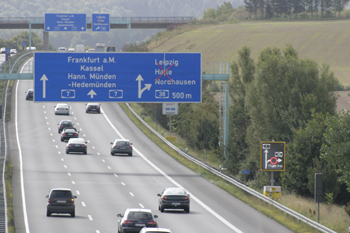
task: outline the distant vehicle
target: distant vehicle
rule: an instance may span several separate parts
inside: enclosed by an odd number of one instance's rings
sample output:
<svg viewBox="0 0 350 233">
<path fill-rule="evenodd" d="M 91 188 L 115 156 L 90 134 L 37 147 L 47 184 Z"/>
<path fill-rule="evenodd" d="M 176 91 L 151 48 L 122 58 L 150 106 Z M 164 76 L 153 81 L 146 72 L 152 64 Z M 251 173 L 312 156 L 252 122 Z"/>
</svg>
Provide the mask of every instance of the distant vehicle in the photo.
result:
<svg viewBox="0 0 350 233">
<path fill-rule="evenodd" d="M 6 53 L 6 48 L 4 47 L 3 46 L 0 50 L 1 53 Z"/>
<path fill-rule="evenodd" d="M 10 54 L 17 54 L 17 49 L 10 49 Z"/>
<path fill-rule="evenodd" d="M 58 133 L 60 133 L 64 130 L 62 129 L 69 128 L 73 128 L 74 123 L 73 125 L 72 121 L 68 120 L 62 120 L 58 125 Z"/>
<path fill-rule="evenodd" d="M 55 107 L 54 105 L 55 111 L 55 115 L 69 115 L 69 112 L 70 106 L 66 105 L 68 104 L 62 103 L 58 103 Z"/>
<path fill-rule="evenodd" d="M 87 104 L 86 105 L 86 113 L 93 112 L 100 113 L 100 104 L 98 103 L 89 103 Z"/>
<path fill-rule="evenodd" d="M 66 141 L 67 139 L 67 141 L 71 138 L 78 138 L 79 136 L 79 130 L 78 132 L 76 128 L 64 128 L 62 132 L 61 133 L 61 141 Z"/>
<path fill-rule="evenodd" d="M 75 51 L 78 52 L 85 52 L 85 48 L 84 45 L 78 44 L 77 46 L 76 44 Z"/>
<path fill-rule="evenodd" d="M 47 209 L 47 217 L 50 217 L 52 213 L 58 213 L 69 214 L 72 216 L 70 217 L 75 217 L 75 206 L 74 199 L 78 197 L 73 195 L 71 190 L 67 188 L 55 188 L 53 189 L 52 189 L 49 195 L 46 195 L 46 198 L 48 198 Z"/>
<path fill-rule="evenodd" d="M 118 221 L 118 233 L 140 232 L 141 229 L 145 227 L 158 227 L 158 224 L 155 219 L 159 217 L 157 215 L 153 215 L 150 209 L 146 209 L 142 208 L 143 209 L 133 208 L 127 208 L 123 215 L 121 214 L 116 215 L 121 218 Z"/>
<path fill-rule="evenodd" d="M 161 212 L 164 212 L 165 209 L 182 209 L 187 213 L 191 212 L 190 211 L 190 194 L 187 193 L 185 189 L 176 187 L 172 188 L 168 188 L 164 189 L 162 193 L 156 195 L 160 197 L 159 200 L 159 207 L 158 207 Z"/>
<path fill-rule="evenodd" d="M 33 89 L 29 89 L 26 93 L 26 100 L 33 100 L 33 93 L 34 93 Z"/>
<path fill-rule="evenodd" d="M 95 51 L 98 52 L 105 52 L 105 48 L 106 48 L 105 44 L 101 43 L 96 43 L 96 47 Z"/>
<path fill-rule="evenodd" d="M 57 51 L 60 52 L 66 52 L 66 48 L 64 47 L 59 47 Z"/>
<path fill-rule="evenodd" d="M 120 154 L 129 154 L 127 155 L 132 156 L 133 152 L 132 142 L 131 144 L 130 141 L 126 139 L 116 139 L 115 141 L 110 143 L 111 145 L 112 143 L 111 150 L 111 155 Z"/>
<path fill-rule="evenodd" d="M 172 233 L 170 229 L 166 228 L 159 228 L 149 227 L 145 227 L 138 233 Z"/>
<path fill-rule="evenodd" d="M 116 52 L 116 47 L 112 46 L 107 46 L 106 48 L 106 52 Z"/>
<path fill-rule="evenodd" d="M 91 48 L 87 50 L 85 51 L 87 52 L 95 52 L 95 49 Z"/>
<path fill-rule="evenodd" d="M 37 50 L 36 47 L 26 47 L 26 50 L 29 51 Z"/>
<path fill-rule="evenodd" d="M 75 48 L 70 48 L 69 47 L 68 52 L 75 52 Z"/>
<path fill-rule="evenodd" d="M 68 142 L 66 148 L 66 154 L 68 154 L 72 152 L 82 152 L 83 154 L 87 154 L 87 142 L 82 138 L 70 138 Z"/>
</svg>

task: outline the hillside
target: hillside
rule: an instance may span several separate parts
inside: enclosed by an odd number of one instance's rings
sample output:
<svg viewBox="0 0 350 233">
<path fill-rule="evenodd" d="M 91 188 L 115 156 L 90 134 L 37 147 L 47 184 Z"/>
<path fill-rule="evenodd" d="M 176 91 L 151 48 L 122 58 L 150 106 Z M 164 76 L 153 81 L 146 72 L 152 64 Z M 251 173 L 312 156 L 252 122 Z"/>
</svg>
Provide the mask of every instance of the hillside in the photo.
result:
<svg viewBox="0 0 350 233">
<path fill-rule="evenodd" d="M 350 86 L 350 54 L 347 49 L 350 48 L 350 20 L 333 20 L 331 21 L 309 21 L 287 22 L 250 22 L 226 24 L 202 26 L 192 30 L 173 36 L 168 39 L 161 42 L 155 40 L 150 43 L 149 47 L 152 52 L 202 52 L 202 61 L 213 61 L 230 62 L 237 59 L 237 51 L 245 45 L 251 48 L 252 52 L 252 58 L 256 61 L 260 51 L 266 47 L 277 47 L 283 49 L 286 44 L 291 44 L 298 52 L 300 58 L 309 58 L 314 60 L 319 64 L 324 63 L 328 64 L 342 84 L 346 86 Z"/>
</svg>

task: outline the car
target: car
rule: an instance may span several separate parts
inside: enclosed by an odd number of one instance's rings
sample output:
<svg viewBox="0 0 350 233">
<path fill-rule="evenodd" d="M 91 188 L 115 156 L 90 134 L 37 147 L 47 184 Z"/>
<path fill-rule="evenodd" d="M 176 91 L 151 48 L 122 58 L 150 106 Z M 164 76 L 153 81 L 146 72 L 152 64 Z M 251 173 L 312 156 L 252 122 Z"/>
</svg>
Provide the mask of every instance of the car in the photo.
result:
<svg viewBox="0 0 350 233">
<path fill-rule="evenodd" d="M 75 48 L 70 48 L 69 47 L 68 52 L 75 52 Z"/>
<path fill-rule="evenodd" d="M 73 195 L 72 191 L 70 189 L 66 188 L 56 188 L 52 189 L 49 195 L 46 195 L 46 198 L 48 198 L 47 209 L 47 217 L 50 217 L 52 213 L 63 214 L 69 214 L 72 216 L 70 217 L 75 217 L 75 205 L 74 201 L 77 196 Z"/>
<path fill-rule="evenodd" d="M 67 141 L 71 138 L 78 138 L 79 136 L 79 131 L 76 130 L 76 128 L 64 128 L 62 132 L 61 133 L 61 141 L 66 141 L 67 139 Z"/>
<path fill-rule="evenodd" d="M 139 233 L 171 233 L 171 230 L 167 228 L 160 228 L 148 227 L 144 227 L 144 229 L 143 227 Z"/>
<path fill-rule="evenodd" d="M 6 53 L 6 48 L 4 47 L 3 46 L 0 50 L 1 53 Z"/>
<path fill-rule="evenodd" d="M 165 188 L 161 194 L 157 194 L 157 196 L 161 197 L 159 199 L 159 205 L 158 209 L 162 212 L 166 209 L 182 209 L 187 213 L 191 212 L 190 211 L 190 195 L 185 189 L 176 187 L 173 187 L 169 188 Z"/>
<path fill-rule="evenodd" d="M 28 89 L 28 91 L 26 93 L 26 100 L 33 100 L 33 96 L 34 92 L 33 89 Z"/>
<path fill-rule="evenodd" d="M 10 49 L 10 54 L 17 54 L 17 49 Z"/>
<path fill-rule="evenodd" d="M 70 138 L 66 146 L 66 154 L 68 154 L 72 152 L 82 152 L 83 154 L 87 154 L 87 142 L 82 138 Z"/>
<path fill-rule="evenodd" d="M 110 143 L 111 145 L 112 143 L 111 150 L 111 155 L 120 154 L 129 154 L 127 155 L 132 156 L 133 152 L 132 142 L 131 144 L 130 141 L 126 139 L 116 139 L 115 141 Z"/>
<path fill-rule="evenodd" d="M 158 224 L 156 220 L 158 217 L 157 215 L 153 215 L 150 209 L 130 208 L 129 208 L 125 210 L 124 214 L 118 214 L 117 216 L 121 218 L 118 221 L 118 233 L 140 232 L 141 229 L 145 227 L 158 227 Z"/>
<path fill-rule="evenodd" d="M 68 104 L 62 103 L 58 103 L 55 107 L 54 105 L 55 111 L 55 115 L 69 115 L 69 111 L 70 107 Z"/>
<path fill-rule="evenodd" d="M 73 128 L 73 124 L 74 125 L 71 120 L 62 120 L 58 125 L 58 133 L 60 133 L 64 130 L 62 129 L 69 128 Z"/>
<path fill-rule="evenodd" d="M 98 103 L 87 103 L 86 106 L 86 113 L 93 112 L 100 113 L 100 106 L 102 106 Z"/>
<path fill-rule="evenodd" d="M 60 52 L 66 52 L 66 48 L 64 47 L 59 47 L 57 51 Z"/>
<path fill-rule="evenodd" d="M 37 50 L 37 48 L 35 47 L 26 47 L 26 50 L 29 51 Z"/>
<path fill-rule="evenodd" d="M 92 48 L 89 49 L 85 51 L 88 52 L 94 52 L 96 50 Z"/>
</svg>

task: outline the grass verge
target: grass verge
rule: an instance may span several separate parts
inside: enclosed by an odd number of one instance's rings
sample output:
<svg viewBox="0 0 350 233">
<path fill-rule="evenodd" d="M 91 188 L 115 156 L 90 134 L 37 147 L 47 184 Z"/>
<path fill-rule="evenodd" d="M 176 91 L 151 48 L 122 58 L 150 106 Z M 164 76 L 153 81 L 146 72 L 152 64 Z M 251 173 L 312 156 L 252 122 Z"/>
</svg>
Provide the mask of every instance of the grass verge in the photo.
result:
<svg viewBox="0 0 350 233">
<path fill-rule="evenodd" d="M 171 156 L 179 162 L 187 167 L 191 169 L 201 176 L 224 190 L 229 193 L 233 196 L 249 205 L 262 213 L 278 222 L 291 230 L 298 233 L 311 232 L 309 233 L 319 232 L 319 231 L 300 221 L 284 213 L 267 203 L 258 199 L 253 196 L 249 195 L 242 190 L 233 185 L 225 180 L 211 173 L 199 166 L 188 160 L 176 152 L 171 148 L 165 144 L 137 119 L 128 108 L 125 104 L 119 104 L 127 114 L 132 121 L 154 142 L 162 149 Z M 140 113 L 142 109 L 136 106 L 136 112 Z M 131 105 L 135 107 L 135 104 Z"/>
</svg>

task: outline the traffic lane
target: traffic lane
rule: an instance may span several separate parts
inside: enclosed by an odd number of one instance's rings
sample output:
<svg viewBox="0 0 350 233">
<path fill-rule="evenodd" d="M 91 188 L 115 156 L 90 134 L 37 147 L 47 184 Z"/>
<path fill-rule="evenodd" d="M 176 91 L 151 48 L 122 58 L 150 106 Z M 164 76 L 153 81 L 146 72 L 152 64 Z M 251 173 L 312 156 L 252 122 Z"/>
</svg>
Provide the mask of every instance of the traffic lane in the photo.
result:
<svg viewBox="0 0 350 233">
<path fill-rule="evenodd" d="M 195 193 L 199 198 L 201 200 L 208 204 L 209 206 L 226 219 L 230 219 L 235 226 L 248 232 L 259 230 L 263 232 L 292 232 L 280 224 L 269 218 L 223 191 L 215 185 L 209 183 L 210 187 L 206 185 L 207 181 L 203 181 L 200 177 L 189 179 L 183 174 L 188 174 L 187 168 L 179 164 L 156 145 L 147 137 L 142 137 L 143 133 L 134 125 L 128 122 L 129 119 L 119 105 L 112 104 L 108 104 L 109 108 L 103 108 L 107 115 L 112 116 L 113 120 L 118 127 L 117 127 L 121 132 L 125 132 L 123 135 L 133 141 L 136 148 L 141 147 L 144 154 L 147 154 L 147 158 L 151 160 L 156 166 L 161 167 L 163 171 L 179 182 L 180 184 L 191 192 Z M 219 198 L 213 199 L 212 197 L 216 196 Z M 139 140 L 134 140 L 133 138 L 137 138 Z M 249 219 L 253 216 L 252 220 Z"/>
</svg>

